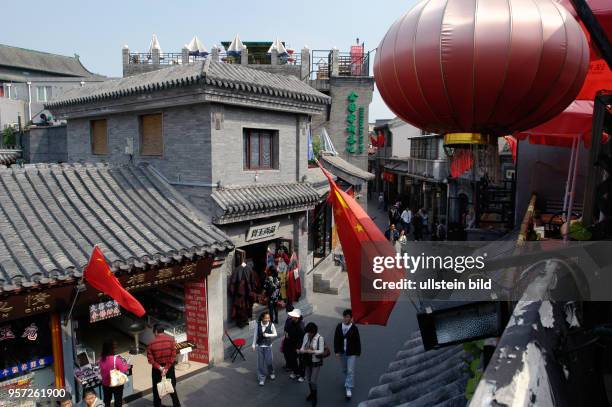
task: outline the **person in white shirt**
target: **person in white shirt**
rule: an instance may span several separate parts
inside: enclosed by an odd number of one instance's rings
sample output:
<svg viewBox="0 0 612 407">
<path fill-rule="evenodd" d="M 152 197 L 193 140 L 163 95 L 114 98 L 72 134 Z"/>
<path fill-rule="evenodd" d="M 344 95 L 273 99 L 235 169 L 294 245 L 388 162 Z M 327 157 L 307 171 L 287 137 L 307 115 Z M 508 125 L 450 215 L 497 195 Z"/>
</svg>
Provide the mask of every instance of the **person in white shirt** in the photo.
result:
<svg viewBox="0 0 612 407">
<path fill-rule="evenodd" d="M 402 212 L 401 217 L 402 228 L 407 236 L 410 232 L 410 227 L 412 220 L 412 212 L 408 207 Z"/>
<path fill-rule="evenodd" d="M 273 363 L 272 342 L 273 338 L 277 337 L 277 332 L 275 327 L 271 320 L 269 312 L 263 312 L 260 316 L 253 337 L 252 349 L 255 353 L 257 349 L 258 371 L 259 386 L 263 386 L 267 375 L 269 374 L 270 379 L 275 380 L 276 379 Z"/>
<path fill-rule="evenodd" d="M 306 325 L 305 329 L 306 335 L 304 335 L 302 346 L 297 352 L 302 355 L 302 357 L 305 367 L 305 373 L 310 389 L 310 394 L 307 396 L 306 401 L 310 401 L 313 407 L 317 405 L 317 382 L 319 374 L 323 361 L 325 349 L 324 344 L 324 339 L 318 332 L 318 328 L 316 324 L 311 322 Z"/>
</svg>

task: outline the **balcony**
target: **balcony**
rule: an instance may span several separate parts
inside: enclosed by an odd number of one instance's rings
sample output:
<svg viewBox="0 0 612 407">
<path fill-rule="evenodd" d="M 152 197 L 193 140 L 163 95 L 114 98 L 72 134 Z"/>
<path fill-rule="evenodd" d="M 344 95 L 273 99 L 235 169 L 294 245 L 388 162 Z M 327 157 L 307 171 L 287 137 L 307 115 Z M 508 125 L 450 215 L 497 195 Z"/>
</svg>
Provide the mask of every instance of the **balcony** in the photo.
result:
<svg viewBox="0 0 612 407">
<path fill-rule="evenodd" d="M 412 177 L 418 179 L 440 182 L 444 180 L 450 175 L 448 161 L 446 160 L 435 160 L 408 157 L 404 158 L 390 158 L 385 165 L 385 170 Z"/>
</svg>

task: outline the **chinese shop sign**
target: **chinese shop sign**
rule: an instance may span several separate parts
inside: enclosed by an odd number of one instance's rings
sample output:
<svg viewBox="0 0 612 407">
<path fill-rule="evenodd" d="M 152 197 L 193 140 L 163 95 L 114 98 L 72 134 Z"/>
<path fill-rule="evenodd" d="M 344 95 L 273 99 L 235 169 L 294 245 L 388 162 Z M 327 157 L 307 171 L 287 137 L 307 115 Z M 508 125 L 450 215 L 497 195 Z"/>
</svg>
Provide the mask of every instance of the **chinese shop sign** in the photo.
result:
<svg viewBox="0 0 612 407">
<path fill-rule="evenodd" d="M 189 282 L 185 284 L 185 315 L 187 340 L 195 344 L 195 347 L 190 355 L 190 359 L 197 362 L 205 363 L 209 363 L 208 346 L 208 325 L 206 287 L 206 280 L 202 279 L 201 281 Z"/>
<path fill-rule="evenodd" d="M 112 318 L 121 315 L 121 312 L 119 304 L 116 301 L 112 300 L 110 301 L 102 302 L 97 304 L 93 304 L 89 306 L 90 319 L 90 323 L 93 323 Z"/>
<path fill-rule="evenodd" d="M 246 236 L 245 241 L 251 241 L 256 240 L 273 237 L 275 236 L 281 222 L 276 222 L 272 223 L 258 226 L 254 226 L 249 229 Z"/>
<path fill-rule="evenodd" d="M 47 356 L 42 358 L 22 363 L 16 366 L 11 367 L 0 370 L 0 379 L 6 378 L 15 375 L 27 372 L 33 370 L 53 365 L 53 356 Z"/>
<path fill-rule="evenodd" d="M 364 124 L 365 110 L 363 107 L 357 108 L 356 102 L 358 95 L 353 91 L 348 95 L 347 118 L 346 116 L 347 126 L 346 130 L 348 134 L 346 151 L 350 153 L 363 153 L 364 149 Z"/>
</svg>

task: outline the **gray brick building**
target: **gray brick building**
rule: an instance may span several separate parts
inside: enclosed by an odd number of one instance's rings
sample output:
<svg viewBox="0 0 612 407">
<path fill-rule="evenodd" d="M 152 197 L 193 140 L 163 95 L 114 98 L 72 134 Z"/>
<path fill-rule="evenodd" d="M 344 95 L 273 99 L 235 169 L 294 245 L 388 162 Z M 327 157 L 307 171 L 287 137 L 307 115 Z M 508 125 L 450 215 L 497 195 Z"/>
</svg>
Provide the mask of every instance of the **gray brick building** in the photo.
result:
<svg viewBox="0 0 612 407">
<path fill-rule="evenodd" d="M 117 164 L 149 164 L 149 168 L 176 188 L 199 210 L 211 216 L 214 223 L 229 236 L 236 247 L 235 259 L 230 255 L 223 269 L 213 271 L 229 277 L 234 266 L 243 262 L 252 262 L 254 269 L 261 268 L 268 247 L 284 246 L 291 252 L 296 252 L 303 266 L 299 274 L 304 282 L 309 260 L 306 211 L 313 208 L 320 196 L 307 181 L 307 131 L 312 117 L 324 112 L 331 99 L 293 76 L 277 75 L 241 66 L 221 63 L 209 59 L 82 87 L 65 93 L 62 98 L 46 105 L 58 118 L 67 120 L 67 161 L 106 162 Z M 224 299 L 222 309 L 209 309 L 209 318 L 227 318 L 230 306 L 227 296 L 227 278 L 222 278 L 222 286 L 208 287 L 208 298 L 220 296 Z M 210 338 L 211 358 L 215 342 L 220 342 L 222 337 Z"/>
</svg>

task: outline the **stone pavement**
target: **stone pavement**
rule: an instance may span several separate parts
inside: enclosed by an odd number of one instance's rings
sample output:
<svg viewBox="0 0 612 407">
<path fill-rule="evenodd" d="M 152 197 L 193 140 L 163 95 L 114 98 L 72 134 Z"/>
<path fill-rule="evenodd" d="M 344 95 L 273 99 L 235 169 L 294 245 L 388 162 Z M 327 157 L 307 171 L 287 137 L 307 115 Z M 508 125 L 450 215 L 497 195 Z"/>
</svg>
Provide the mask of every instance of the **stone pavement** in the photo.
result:
<svg viewBox="0 0 612 407">
<path fill-rule="evenodd" d="M 177 390 L 183 406 L 242 406 L 257 407 L 310 405 L 304 401 L 308 391 L 308 385 L 291 380 L 283 369 L 284 360 L 279 350 L 280 340 L 274 343 L 274 364 L 277 371 L 277 380 L 267 381 L 264 387 L 259 386 L 256 377 L 256 354 L 251 352 L 250 345 L 251 338 L 247 338 L 249 347 L 245 350 L 246 362 L 239 359 L 233 364 L 229 361 L 216 365 L 210 369 L 178 383 Z M 319 406 L 357 406 L 359 402 L 367 399 L 369 389 L 378 384 L 379 377 L 387 370 L 388 366 L 411 333 L 418 329 L 414 309 L 409 301 L 399 301 L 396 306 L 386 327 L 360 325 L 363 355 L 358 359 L 355 378 L 356 384 L 353 399 L 350 403 L 345 401 L 342 375 L 339 362 L 333 354 L 325 360 L 319 379 Z M 342 311 L 351 305 L 346 284 L 338 295 L 311 293 L 309 298 L 315 307 L 315 312 L 306 318 L 305 322 L 316 322 L 326 342 L 333 351 L 333 333 Z M 152 395 L 145 398 L 130 402 L 129 407 L 152 406 Z M 370 210 L 377 224 L 386 222 L 386 215 L 376 210 L 376 205 L 372 204 Z M 286 315 L 284 310 L 279 317 L 281 331 Z M 165 405 L 171 405 L 169 397 L 164 400 Z"/>
</svg>

